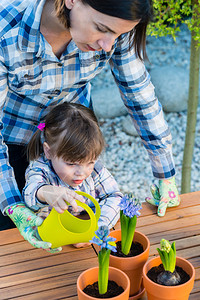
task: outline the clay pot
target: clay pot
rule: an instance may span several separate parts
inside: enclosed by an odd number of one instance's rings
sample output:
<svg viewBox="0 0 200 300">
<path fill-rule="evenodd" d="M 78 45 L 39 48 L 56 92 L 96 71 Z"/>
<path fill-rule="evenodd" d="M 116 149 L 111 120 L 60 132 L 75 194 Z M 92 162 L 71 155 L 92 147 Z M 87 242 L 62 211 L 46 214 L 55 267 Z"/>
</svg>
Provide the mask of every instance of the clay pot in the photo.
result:
<svg viewBox="0 0 200 300">
<path fill-rule="evenodd" d="M 154 257 L 145 264 L 143 270 L 143 281 L 145 289 L 147 293 L 148 300 L 187 300 L 189 297 L 189 295 L 193 288 L 195 276 L 195 270 L 191 263 L 188 261 L 182 258 L 178 257 L 176 259 L 176 265 L 182 268 L 190 277 L 189 281 L 183 284 L 175 286 L 166 286 L 160 285 L 154 282 L 147 277 L 147 272 L 153 267 L 158 266 L 162 263 L 160 257 Z"/>
<path fill-rule="evenodd" d="M 87 285 L 92 284 L 97 281 L 98 281 L 98 273 L 99 269 L 98 267 L 95 267 L 88 269 L 79 275 L 77 282 L 77 286 L 78 298 L 80 300 L 94 300 L 98 299 L 96 297 L 92 297 L 84 293 L 83 290 Z M 113 280 L 114 281 L 119 285 L 123 287 L 124 291 L 123 293 L 115 297 L 109 298 L 103 298 L 106 300 L 110 299 L 115 300 L 128 300 L 129 298 L 130 282 L 128 277 L 125 273 L 120 270 L 115 268 L 109 267 L 109 280 Z"/>
<path fill-rule="evenodd" d="M 148 238 L 143 234 L 137 231 L 135 231 L 133 241 L 139 243 L 143 246 L 144 252 L 139 255 L 132 257 L 118 257 L 111 254 L 110 256 L 110 260 L 109 265 L 113 267 L 117 268 L 121 270 L 127 274 L 130 280 L 130 299 L 138 299 L 144 293 L 144 289 L 141 290 L 142 280 L 142 273 L 143 267 L 147 260 L 149 256 L 150 243 Z M 117 238 L 115 242 L 121 241 L 121 230 L 115 230 L 110 233 L 110 236 Z"/>
</svg>

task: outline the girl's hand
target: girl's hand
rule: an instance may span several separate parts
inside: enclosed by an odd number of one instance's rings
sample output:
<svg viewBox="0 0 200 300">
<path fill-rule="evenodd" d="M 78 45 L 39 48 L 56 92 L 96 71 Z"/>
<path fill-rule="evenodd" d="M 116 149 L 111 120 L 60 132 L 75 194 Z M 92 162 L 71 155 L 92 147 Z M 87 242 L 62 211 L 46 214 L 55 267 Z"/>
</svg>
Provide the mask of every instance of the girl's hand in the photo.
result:
<svg viewBox="0 0 200 300">
<path fill-rule="evenodd" d="M 76 248 L 83 248 L 88 247 L 92 244 L 90 243 L 76 243 L 78 244 L 74 244 L 72 245 Z"/>
<path fill-rule="evenodd" d="M 47 203 L 51 206 L 55 208 L 55 209 L 58 213 L 62 213 L 66 210 L 67 210 L 69 205 L 70 204 L 75 212 L 77 212 L 78 208 L 78 206 L 75 200 L 78 200 L 82 202 L 85 202 L 84 198 L 76 193 L 75 191 L 71 190 L 66 187 L 60 187 L 49 185 L 45 185 L 41 187 L 40 187 L 37 192 L 37 197 L 39 201 Z M 68 201 L 69 204 L 67 204 Z"/>
</svg>

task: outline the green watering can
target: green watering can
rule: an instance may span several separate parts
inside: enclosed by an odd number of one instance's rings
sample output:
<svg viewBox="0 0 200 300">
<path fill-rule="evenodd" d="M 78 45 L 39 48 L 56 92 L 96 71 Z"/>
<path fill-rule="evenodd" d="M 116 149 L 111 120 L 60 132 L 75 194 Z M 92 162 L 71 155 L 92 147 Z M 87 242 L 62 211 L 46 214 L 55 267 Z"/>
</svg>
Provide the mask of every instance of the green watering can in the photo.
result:
<svg viewBox="0 0 200 300">
<path fill-rule="evenodd" d="M 60 214 L 53 208 L 50 213 L 44 221 L 41 226 L 38 227 L 38 232 L 41 239 L 46 242 L 50 242 L 52 244 L 52 248 L 55 248 L 70 244 L 82 243 L 89 242 L 93 237 L 98 227 L 97 223 L 101 213 L 100 207 L 97 201 L 90 195 L 84 192 L 76 191 L 77 194 L 84 196 L 91 200 L 94 203 L 96 211 L 94 214 L 91 208 L 87 205 L 77 200 L 76 201 L 78 205 L 85 209 L 91 219 L 83 220 L 73 216 L 67 209 L 64 213 Z"/>
</svg>

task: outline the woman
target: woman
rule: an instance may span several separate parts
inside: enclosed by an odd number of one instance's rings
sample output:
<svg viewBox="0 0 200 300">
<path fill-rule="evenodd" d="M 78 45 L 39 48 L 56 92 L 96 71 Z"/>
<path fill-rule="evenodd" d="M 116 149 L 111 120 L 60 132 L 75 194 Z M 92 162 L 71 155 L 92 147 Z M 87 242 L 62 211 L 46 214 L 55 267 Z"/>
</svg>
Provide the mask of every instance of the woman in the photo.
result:
<svg viewBox="0 0 200 300">
<path fill-rule="evenodd" d="M 154 88 L 150 81 L 150 78 L 144 66 L 142 58 L 145 54 L 145 48 L 146 28 L 151 16 L 151 10 L 150 1 L 122 0 L 39 0 L 35 2 L 24 0 L 18 1 L 13 0 L 7 1 L 3 0 L 0 7 L 1 29 L 0 61 L 2 114 L 1 159 L 0 164 L 2 168 L 1 197 L 1 211 L 5 212 L 15 221 L 14 215 L 20 214 L 21 223 L 16 225 L 25 238 L 32 241 L 33 229 L 35 218 L 27 208 L 23 207 L 21 195 L 19 191 L 11 168 L 8 164 L 7 149 L 3 143 L 3 139 L 8 146 L 11 165 L 14 169 L 16 179 L 23 187 L 22 176 L 27 166 L 26 158 L 19 158 L 19 151 L 23 151 L 37 125 L 41 122 L 52 107 L 63 102 L 76 102 L 92 108 L 89 81 L 97 75 L 107 63 L 109 63 L 124 102 L 149 155 L 154 176 L 159 179 L 160 194 L 156 191 L 159 196 L 157 202 L 152 199 L 148 201 L 154 204 L 159 204 L 158 212 L 160 216 L 164 215 L 167 206 L 174 206 L 179 204 L 179 199 L 174 177 L 175 173 L 171 147 L 171 137 L 168 126 L 164 120 L 161 106 L 154 93 Z M 26 213 L 32 221 L 27 224 Z M 28 230 L 24 231 L 27 225 L 31 225 Z M 9 215 L 10 208 L 15 213 Z M 170 198 L 173 193 L 174 197 Z"/>
</svg>

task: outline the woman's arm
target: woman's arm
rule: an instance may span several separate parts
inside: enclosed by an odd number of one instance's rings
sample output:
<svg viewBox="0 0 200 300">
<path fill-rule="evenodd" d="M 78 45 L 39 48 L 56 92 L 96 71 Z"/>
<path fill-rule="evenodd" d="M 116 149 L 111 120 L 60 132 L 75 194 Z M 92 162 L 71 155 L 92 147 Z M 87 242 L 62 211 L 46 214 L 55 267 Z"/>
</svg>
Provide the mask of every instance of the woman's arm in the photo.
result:
<svg viewBox="0 0 200 300">
<path fill-rule="evenodd" d="M 118 86 L 125 105 L 133 121 L 135 127 L 142 140 L 143 143 L 148 152 L 154 177 L 159 179 L 170 178 L 175 175 L 175 168 L 172 153 L 172 141 L 170 131 L 168 125 L 164 119 L 162 107 L 155 94 L 154 87 L 150 80 L 150 76 L 146 69 L 143 61 L 136 57 L 134 49 L 129 50 L 128 35 L 124 35 L 121 45 L 118 43 L 112 56 L 110 63 L 113 75 Z"/>
</svg>

